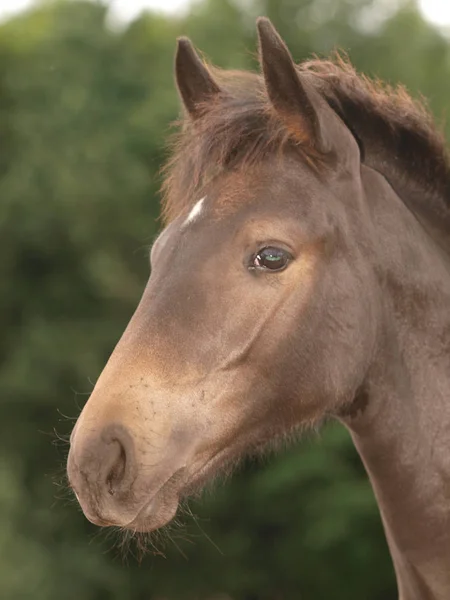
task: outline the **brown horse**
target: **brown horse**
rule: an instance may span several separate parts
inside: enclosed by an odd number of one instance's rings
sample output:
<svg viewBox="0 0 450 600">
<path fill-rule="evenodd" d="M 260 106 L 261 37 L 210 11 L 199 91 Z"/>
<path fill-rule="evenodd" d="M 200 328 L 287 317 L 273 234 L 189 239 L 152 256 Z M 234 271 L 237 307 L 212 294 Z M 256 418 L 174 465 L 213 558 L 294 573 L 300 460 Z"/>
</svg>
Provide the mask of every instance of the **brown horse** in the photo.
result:
<svg viewBox="0 0 450 600">
<path fill-rule="evenodd" d="M 450 168 L 443 140 L 427 112 L 402 90 L 392 90 L 359 76 L 344 61 L 315 61 L 297 66 L 267 18 L 258 21 L 262 75 L 210 69 L 200 60 L 187 38 L 179 40 L 176 62 L 176 79 L 185 110 L 183 127 L 166 173 L 164 212 L 168 224 L 151 250 L 152 274 L 136 312 L 106 366 L 73 431 L 68 466 L 69 480 L 88 519 L 101 526 L 115 525 L 143 532 L 163 526 L 175 515 L 179 500 L 236 458 L 299 426 L 333 416 L 349 429 L 373 484 L 393 559 L 402 600 L 449 599 L 450 586 Z"/>
</svg>

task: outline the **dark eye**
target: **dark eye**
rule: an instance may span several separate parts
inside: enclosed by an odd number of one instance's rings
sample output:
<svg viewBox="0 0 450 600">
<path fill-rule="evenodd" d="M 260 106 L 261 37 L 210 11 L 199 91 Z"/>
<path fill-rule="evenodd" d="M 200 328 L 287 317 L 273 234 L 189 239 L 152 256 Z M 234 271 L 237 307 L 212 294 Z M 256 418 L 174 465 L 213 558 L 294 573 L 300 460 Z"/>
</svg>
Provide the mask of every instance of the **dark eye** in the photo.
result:
<svg viewBox="0 0 450 600">
<path fill-rule="evenodd" d="M 262 249 L 253 257 L 252 263 L 252 267 L 262 270 L 276 271 L 280 271 L 284 269 L 292 258 L 289 252 L 283 249 L 269 246 Z"/>
</svg>

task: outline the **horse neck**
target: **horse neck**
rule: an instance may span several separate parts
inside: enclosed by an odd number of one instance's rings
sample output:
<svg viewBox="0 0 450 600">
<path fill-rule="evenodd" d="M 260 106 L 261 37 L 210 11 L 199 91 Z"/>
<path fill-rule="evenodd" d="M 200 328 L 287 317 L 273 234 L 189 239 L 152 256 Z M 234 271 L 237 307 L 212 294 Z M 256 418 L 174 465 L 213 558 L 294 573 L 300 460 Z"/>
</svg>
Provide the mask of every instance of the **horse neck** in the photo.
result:
<svg viewBox="0 0 450 600">
<path fill-rule="evenodd" d="M 450 289 L 450 258 L 430 236 L 382 177 L 369 169 L 363 169 L 363 182 L 366 189 L 379 190 L 370 206 L 378 247 L 377 270 L 383 293 L 383 315 L 379 347 L 364 386 L 365 402 L 358 403 L 365 409 L 343 419 L 350 432 L 367 470 L 376 495 L 397 575 L 401 600 L 443 600 L 450 597 Z"/>
</svg>

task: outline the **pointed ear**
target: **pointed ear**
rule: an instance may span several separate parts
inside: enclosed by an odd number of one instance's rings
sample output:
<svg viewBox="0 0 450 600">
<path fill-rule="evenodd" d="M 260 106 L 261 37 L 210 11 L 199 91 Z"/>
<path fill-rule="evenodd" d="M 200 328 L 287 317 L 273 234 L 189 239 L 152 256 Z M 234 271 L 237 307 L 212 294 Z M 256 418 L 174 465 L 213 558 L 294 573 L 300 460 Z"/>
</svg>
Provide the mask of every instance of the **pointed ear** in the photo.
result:
<svg viewBox="0 0 450 600">
<path fill-rule="evenodd" d="M 321 103 L 318 95 L 306 81 L 302 81 L 292 57 L 286 45 L 268 18 L 260 17 L 257 21 L 260 60 L 268 96 L 273 106 L 285 123 L 289 130 L 293 132 L 297 139 L 316 147 L 320 151 L 326 153 L 331 149 L 324 136 L 319 112 Z"/>
<path fill-rule="evenodd" d="M 206 67 L 197 54 L 188 38 L 183 37 L 178 39 L 177 49 L 175 61 L 175 73 L 177 86 L 183 103 L 188 113 L 192 119 L 197 119 L 201 114 L 204 103 L 211 99 L 221 91 Z"/>
</svg>

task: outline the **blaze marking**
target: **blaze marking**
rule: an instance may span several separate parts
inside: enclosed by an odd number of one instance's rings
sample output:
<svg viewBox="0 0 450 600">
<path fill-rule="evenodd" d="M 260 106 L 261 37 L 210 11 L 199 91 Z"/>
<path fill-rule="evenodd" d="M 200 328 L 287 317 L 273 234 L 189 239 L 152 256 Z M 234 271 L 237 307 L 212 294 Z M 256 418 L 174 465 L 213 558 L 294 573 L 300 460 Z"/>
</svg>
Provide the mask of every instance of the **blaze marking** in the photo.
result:
<svg viewBox="0 0 450 600">
<path fill-rule="evenodd" d="M 203 209 L 203 204 L 206 197 L 203 197 L 196 203 L 190 212 L 184 223 L 186 225 L 195 221 L 201 213 Z"/>
</svg>

